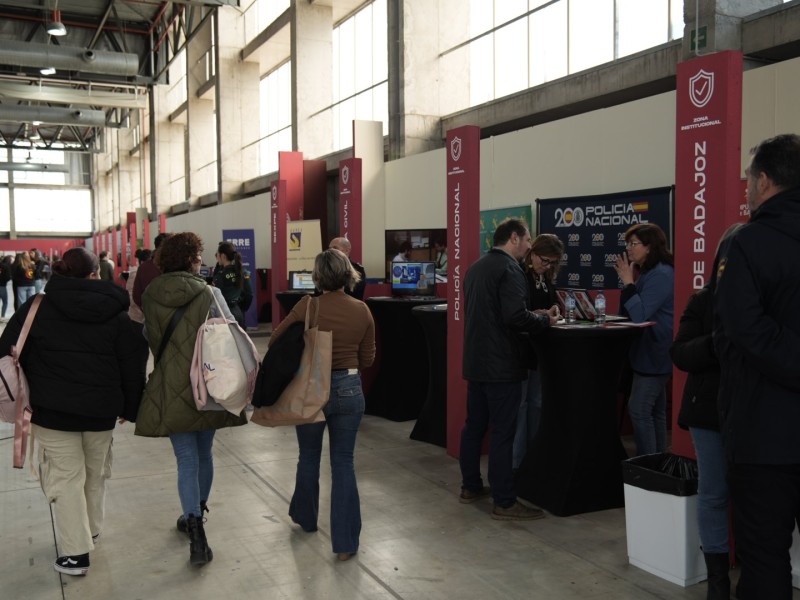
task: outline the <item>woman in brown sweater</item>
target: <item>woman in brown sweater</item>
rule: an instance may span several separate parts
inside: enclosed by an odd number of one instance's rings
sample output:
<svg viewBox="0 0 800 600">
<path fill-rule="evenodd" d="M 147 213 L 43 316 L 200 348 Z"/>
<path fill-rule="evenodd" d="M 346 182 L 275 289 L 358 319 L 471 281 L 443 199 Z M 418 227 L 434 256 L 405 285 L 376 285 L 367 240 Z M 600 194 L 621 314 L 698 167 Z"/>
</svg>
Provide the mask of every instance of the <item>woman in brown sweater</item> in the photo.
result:
<svg viewBox="0 0 800 600">
<path fill-rule="evenodd" d="M 360 278 L 345 255 L 336 249 L 329 249 L 317 255 L 312 275 L 316 287 L 320 289 L 318 326 L 320 331 L 332 331 L 332 366 L 330 398 L 324 409 L 326 422 L 296 426 L 299 448 L 299 458 L 296 476 L 296 487 L 290 504 L 289 515 L 306 532 L 316 532 L 319 508 L 319 475 L 324 429 L 328 426 L 332 480 L 330 521 L 332 548 L 340 560 L 347 560 L 357 552 L 361 527 L 360 503 L 355 474 L 353 457 L 356 437 L 365 406 L 359 371 L 371 365 L 375 356 L 374 320 L 365 303 L 343 293 L 346 285 L 351 290 Z M 271 344 L 294 322 L 304 321 L 310 296 L 299 302 L 271 336 Z"/>
</svg>

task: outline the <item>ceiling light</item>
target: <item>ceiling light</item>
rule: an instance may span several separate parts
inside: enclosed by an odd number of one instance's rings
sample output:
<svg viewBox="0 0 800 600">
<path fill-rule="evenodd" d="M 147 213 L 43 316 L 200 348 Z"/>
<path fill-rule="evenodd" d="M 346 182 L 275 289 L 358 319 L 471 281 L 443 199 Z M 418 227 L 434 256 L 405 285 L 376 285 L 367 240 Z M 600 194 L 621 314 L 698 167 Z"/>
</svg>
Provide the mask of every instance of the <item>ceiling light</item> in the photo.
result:
<svg viewBox="0 0 800 600">
<path fill-rule="evenodd" d="M 47 25 L 47 33 L 53 36 L 63 36 L 67 34 L 66 29 L 64 25 L 61 21 L 61 12 L 55 9 L 53 13 L 53 18 L 51 22 Z"/>
<path fill-rule="evenodd" d="M 27 164 L 31 164 L 32 162 L 31 152 L 29 151 L 27 156 L 26 161 Z"/>
<path fill-rule="evenodd" d="M 40 73 L 43 75 L 53 75 L 56 73 L 56 69 L 53 67 L 46 67 L 40 69 Z"/>
</svg>

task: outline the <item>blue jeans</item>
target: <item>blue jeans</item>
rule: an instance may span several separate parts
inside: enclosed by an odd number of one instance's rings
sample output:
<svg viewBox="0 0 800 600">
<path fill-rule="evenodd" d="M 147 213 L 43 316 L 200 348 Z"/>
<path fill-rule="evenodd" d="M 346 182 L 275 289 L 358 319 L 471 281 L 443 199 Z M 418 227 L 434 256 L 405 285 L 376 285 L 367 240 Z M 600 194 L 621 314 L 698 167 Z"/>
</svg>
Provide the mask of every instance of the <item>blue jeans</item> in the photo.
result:
<svg viewBox="0 0 800 600">
<path fill-rule="evenodd" d="M 666 397 L 665 386 L 671 375 L 646 376 L 634 372 L 628 406 L 629 413 L 633 427 L 636 446 L 636 454 L 641 455 L 658 453 L 666 451 Z"/>
<path fill-rule="evenodd" d="M 727 481 L 727 461 L 720 432 L 708 429 L 691 427 L 690 431 L 697 457 L 699 476 L 697 513 L 699 532 L 703 551 L 707 553 L 728 553 L 729 549 L 728 513 L 729 493 Z"/>
<path fill-rule="evenodd" d="M 200 501 L 206 502 L 209 497 L 214 475 L 212 448 L 216 429 L 193 432 L 175 433 L 169 436 L 176 457 L 178 470 L 178 492 L 184 516 L 201 516 Z"/>
<path fill-rule="evenodd" d="M 35 287 L 32 285 L 28 286 L 17 286 L 17 298 L 18 306 L 22 306 L 29 298 L 35 295 Z"/>
<path fill-rule="evenodd" d="M 489 429 L 489 441 L 488 478 L 495 505 L 505 508 L 512 506 L 516 501 L 512 467 L 513 445 L 517 418 L 522 391 L 522 382 L 477 382 L 469 381 L 468 385 L 467 400 L 467 417 L 461 433 L 459 462 L 462 474 L 462 486 L 468 490 L 479 491 L 483 486 L 480 470 L 480 460 L 483 438 Z"/>
<path fill-rule="evenodd" d="M 535 437 L 538 430 L 541 417 L 542 401 L 541 376 L 539 370 L 529 370 L 529 377 L 523 391 L 523 399 L 519 408 L 516 431 L 514 440 L 512 465 L 514 469 L 519 468 L 531 443 Z"/>
<path fill-rule="evenodd" d="M 357 433 L 365 408 L 365 402 L 359 374 L 350 375 L 345 371 L 333 371 L 331 379 L 330 398 L 324 409 L 325 422 L 297 426 L 296 431 L 299 447 L 299 458 L 297 468 L 295 490 L 290 503 L 289 516 L 306 532 L 316 531 L 319 509 L 319 479 L 323 437 L 326 426 L 328 427 L 332 486 L 331 495 L 330 520 L 332 549 L 334 553 L 354 553 L 358 550 L 361 525 L 360 502 L 354 467 L 354 450 Z"/>
</svg>

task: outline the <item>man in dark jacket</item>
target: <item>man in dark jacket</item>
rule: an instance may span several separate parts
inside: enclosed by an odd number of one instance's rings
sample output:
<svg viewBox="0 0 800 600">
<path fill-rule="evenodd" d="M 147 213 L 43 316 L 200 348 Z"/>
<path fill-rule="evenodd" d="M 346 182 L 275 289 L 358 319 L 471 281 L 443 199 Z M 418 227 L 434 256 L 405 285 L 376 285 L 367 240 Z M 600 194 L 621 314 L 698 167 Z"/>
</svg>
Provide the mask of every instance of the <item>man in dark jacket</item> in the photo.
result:
<svg viewBox="0 0 800 600">
<path fill-rule="evenodd" d="M 542 510 L 525 506 L 518 502 L 514 488 L 512 466 L 512 449 L 516 426 L 516 419 L 522 395 L 522 383 L 528 376 L 524 347 L 529 342 L 522 335 L 539 333 L 557 321 L 557 309 L 532 312 L 526 309 L 527 287 L 524 273 L 519 263 L 531 247 L 531 237 L 526 224 L 516 219 L 505 219 L 494 232 L 494 248 L 470 267 L 465 278 L 465 333 L 463 357 L 463 377 L 468 380 L 467 417 L 461 434 L 460 457 L 462 480 L 461 503 L 470 503 L 490 492 L 483 485 L 480 470 L 480 459 L 483 437 L 490 427 L 488 477 L 494 502 L 492 518 L 500 520 L 529 520 L 544 517 Z"/>
<path fill-rule="evenodd" d="M 800 317 L 800 136 L 786 134 L 762 141 L 752 152 L 752 159 L 747 171 L 747 198 L 751 213 L 750 221 L 737 232 L 730 244 L 726 259 L 719 267 L 715 307 L 718 318 L 713 337 L 721 365 L 720 400 L 723 438 L 729 461 L 729 484 L 733 502 L 737 552 L 742 568 L 737 593 L 739 600 L 792 598 L 792 580 L 789 553 L 795 523 L 800 517 Z"/>
<path fill-rule="evenodd" d="M 364 267 L 350 257 L 352 247 L 350 241 L 345 237 L 337 237 L 330 241 L 329 248 L 336 249 L 342 252 L 347 256 L 355 270 L 358 272 L 361 278 L 351 291 L 345 286 L 345 293 L 359 300 L 363 300 L 366 284 L 366 273 Z"/>
</svg>

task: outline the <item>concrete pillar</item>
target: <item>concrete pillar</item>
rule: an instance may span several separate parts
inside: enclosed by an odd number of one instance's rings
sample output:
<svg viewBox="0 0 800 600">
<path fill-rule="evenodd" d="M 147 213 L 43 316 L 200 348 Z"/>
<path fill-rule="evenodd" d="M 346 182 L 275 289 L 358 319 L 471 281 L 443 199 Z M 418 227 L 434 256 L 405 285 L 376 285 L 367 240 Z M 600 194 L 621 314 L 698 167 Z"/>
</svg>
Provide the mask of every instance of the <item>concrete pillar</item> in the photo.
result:
<svg viewBox="0 0 800 600">
<path fill-rule="evenodd" d="M 221 201 L 227 201 L 241 193 L 242 183 L 259 175 L 255 145 L 260 136 L 259 89 L 259 63 L 240 60 L 241 45 L 244 38 L 244 19 L 238 11 L 224 8 L 217 11 L 216 23 L 216 97 L 218 133 L 217 137 L 219 162 L 218 167 L 218 186 Z"/>
<path fill-rule="evenodd" d="M 782 4 L 782 0 L 684 0 L 684 21 L 685 25 L 682 52 L 684 61 L 699 55 L 726 50 L 741 50 L 741 23 L 743 18 L 765 9 Z"/>
<path fill-rule="evenodd" d="M 332 110 L 327 110 L 332 102 L 332 8 L 303 0 L 293 1 L 291 46 L 292 64 L 292 81 L 293 151 L 301 151 L 305 157 L 320 157 L 332 152 L 333 131 L 332 126 Z"/>
<path fill-rule="evenodd" d="M 207 21 L 187 46 L 187 127 L 188 167 L 187 176 L 189 176 L 187 201 L 194 207 L 199 206 L 198 197 L 218 191 L 218 162 L 216 136 L 217 130 L 215 112 L 214 89 L 208 85 L 213 73 L 212 30 L 212 21 Z"/>
<path fill-rule="evenodd" d="M 448 54 L 446 63 L 447 73 L 443 72 L 442 54 L 468 38 L 469 13 L 461 0 L 441 0 L 437 2 L 426 0 L 387 0 L 388 19 L 390 123 L 390 158 L 394 159 L 442 147 L 440 117 L 468 104 L 469 87 L 468 52 Z M 459 72 L 466 74 L 462 79 L 452 74 Z M 462 61 L 462 69 L 458 69 L 457 61 Z"/>
<path fill-rule="evenodd" d="M 169 87 L 165 85 L 157 85 L 150 92 L 155 95 L 153 103 L 155 130 L 150 138 L 150 143 L 156 144 L 153 150 L 154 186 L 157 199 L 157 212 L 168 213 L 171 206 L 186 201 L 188 195 L 186 179 L 187 175 L 185 154 L 186 150 L 185 138 L 186 120 L 185 112 L 176 121 L 171 121 L 168 106 Z M 154 221 L 158 215 L 151 215 Z"/>
</svg>

